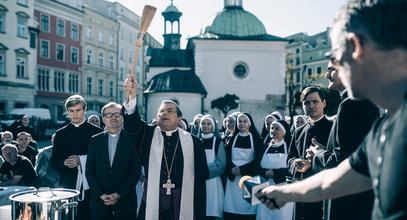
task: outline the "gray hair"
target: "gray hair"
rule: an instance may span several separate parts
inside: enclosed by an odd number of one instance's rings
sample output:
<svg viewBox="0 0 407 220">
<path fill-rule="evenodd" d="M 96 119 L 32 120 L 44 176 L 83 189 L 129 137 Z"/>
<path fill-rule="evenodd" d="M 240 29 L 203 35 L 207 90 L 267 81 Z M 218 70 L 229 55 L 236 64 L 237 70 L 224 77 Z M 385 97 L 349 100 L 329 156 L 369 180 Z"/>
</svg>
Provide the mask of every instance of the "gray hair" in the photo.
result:
<svg viewBox="0 0 407 220">
<path fill-rule="evenodd" d="M 101 114 L 103 116 L 106 109 L 109 108 L 116 107 L 120 109 L 121 111 L 122 109 L 122 105 L 114 102 L 110 102 L 108 103 L 102 107 Z"/>
<path fill-rule="evenodd" d="M 2 139 L 5 134 L 9 134 L 13 140 L 13 136 L 12 132 L 8 131 L 4 131 L 3 133 L 2 131 L 1 137 Z"/>
<path fill-rule="evenodd" d="M 1 149 L 2 151 L 6 148 L 11 148 L 15 150 L 17 153 L 18 151 L 17 147 L 13 144 L 8 144 L 4 145 Z"/>
</svg>

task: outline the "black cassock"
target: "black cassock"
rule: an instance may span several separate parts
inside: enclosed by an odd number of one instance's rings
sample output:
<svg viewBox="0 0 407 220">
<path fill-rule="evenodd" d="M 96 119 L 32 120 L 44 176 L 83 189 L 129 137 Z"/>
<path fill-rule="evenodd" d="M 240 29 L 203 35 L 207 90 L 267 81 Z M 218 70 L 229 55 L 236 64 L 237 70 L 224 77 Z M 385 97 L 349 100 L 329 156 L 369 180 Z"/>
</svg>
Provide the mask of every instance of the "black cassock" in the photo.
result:
<svg viewBox="0 0 407 220">
<path fill-rule="evenodd" d="M 156 190 L 160 190 L 160 219 L 174 219 L 174 216 L 178 216 L 179 214 L 180 201 L 178 197 L 182 188 L 183 170 L 183 155 L 181 145 L 179 141 L 179 136 L 178 131 L 174 131 L 170 136 L 166 136 L 166 132 L 162 132 L 164 141 L 164 149 L 167 156 L 169 165 L 173 157 L 176 145 L 179 144 L 176 153 L 173 166 L 171 172 L 170 178 L 175 187 L 172 191 L 171 195 L 166 195 L 164 187 Z M 139 219 L 145 219 L 146 198 L 148 177 L 149 161 L 151 144 L 156 126 L 150 125 L 141 120 L 137 108 L 133 114 L 129 115 L 124 114 L 124 123 L 125 131 L 130 135 L 130 139 L 134 144 L 136 152 L 144 168 L 146 179 L 143 184 L 143 198 L 141 205 L 139 216 Z M 206 180 L 209 176 L 209 172 L 207 164 L 206 157 L 202 141 L 193 135 L 192 136 L 194 147 L 195 180 L 194 183 L 194 215 L 196 220 L 201 219 L 205 219 L 206 213 Z M 160 174 L 160 185 L 167 183 L 167 170 L 164 159 L 162 158 Z"/>
<path fill-rule="evenodd" d="M 330 133 L 329 139 L 325 150 L 318 150 L 314 158 L 312 165 L 315 172 L 334 167 L 344 160 L 354 152 L 362 142 L 376 120 L 379 116 L 379 109 L 374 104 L 367 100 L 352 100 L 346 97 L 339 106 L 337 116 Z M 357 220 L 371 219 L 371 214 L 373 202 L 373 190 L 353 195 L 347 196 L 332 200 L 324 201 L 324 220 L 359 219 Z"/>
<path fill-rule="evenodd" d="M 65 159 L 72 155 L 87 155 L 88 151 L 89 143 L 92 136 L 98 133 L 102 132 L 102 129 L 91 124 L 85 121 L 77 127 L 71 123 L 57 130 L 54 141 L 53 149 L 51 158 L 50 163 L 55 170 L 59 173 L 59 180 L 58 187 L 60 187 L 72 189 L 76 189 L 76 184 L 78 171 L 78 167 L 70 168 L 63 165 Z M 90 219 L 89 198 L 89 190 L 85 191 L 85 196 L 84 200 L 78 203 L 76 219 Z"/>
<path fill-rule="evenodd" d="M 54 141 L 53 150 L 50 162 L 54 169 L 59 172 L 59 182 L 58 186 L 64 188 L 75 189 L 76 187 L 77 174 L 78 172 L 77 168 L 69 168 L 63 165 L 64 161 L 71 155 L 87 155 L 88 151 L 89 143 L 92 136 L 103 131 L 102 129 L 91 124 L 86 121 L 77 127 L 71 123 L 57 130 Z"/>
<path fill-rule="evenodd" d="M 303 173 L 295 172 L 294 160 L 299 158 L 306 159 L 306 151 L 312 144 L 311 139 L 314 138 L 322 145 L 326 146 L 332 125 L 332 121 L 328 120 L 325 116 L 319 120 L 315 122 L 309 122 L 305 125 L 296 129 L 294 132 L 293 137 L 290 144 L 287 164 L 290 172 L 296 178 L 304 179 L 315 174 L 312 168 L 307 171 Z M 294 211 L 294 219 L 315 220 L 322 219 L 323 213 L 323 202 L 315 202 L 313 203 L 296 203 Z"/>
</svg>

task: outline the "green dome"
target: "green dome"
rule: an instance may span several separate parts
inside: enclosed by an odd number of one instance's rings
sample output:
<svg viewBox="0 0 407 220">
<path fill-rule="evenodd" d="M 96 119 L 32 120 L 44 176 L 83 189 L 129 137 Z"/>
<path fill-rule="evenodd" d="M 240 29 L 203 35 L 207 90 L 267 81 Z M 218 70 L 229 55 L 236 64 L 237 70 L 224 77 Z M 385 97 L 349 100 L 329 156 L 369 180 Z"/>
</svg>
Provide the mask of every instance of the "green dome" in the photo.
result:
<svg viewBox="0 0 407 220">
<path fill-rule="evenodd" d="M 239 38 L 242 37 L 250 37 L 263 35 L 267 35 L 266 30 L 263 24 L 256 16 L 240 7 L 225 7 L 222 11 L 210 17 L 205 23 L 201 29 L 200 35 L 205 35 L 209 36 L 214 35 L 218 36 L 235 37 Z"/>
</svg>

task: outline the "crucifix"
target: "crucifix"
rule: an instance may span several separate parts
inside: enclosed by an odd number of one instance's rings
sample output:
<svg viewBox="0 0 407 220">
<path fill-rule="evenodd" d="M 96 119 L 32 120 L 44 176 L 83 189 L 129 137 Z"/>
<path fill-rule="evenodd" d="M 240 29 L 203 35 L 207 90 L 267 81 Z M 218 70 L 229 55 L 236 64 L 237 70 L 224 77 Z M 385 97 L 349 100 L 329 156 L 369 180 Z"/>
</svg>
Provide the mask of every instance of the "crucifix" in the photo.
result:
<svg viewBox="0 0 407 220">
<path fill-rule="evenodd" d="M 172 184 L 170 179 L 167 179 L 167 183 L 163 184 L 163 189 L 164 187 L 167 191 L 166 190 L 166 195 L 171 195 L 171 189 L 174 188 L 175 188 L 175 184 Z"/>
</svg>

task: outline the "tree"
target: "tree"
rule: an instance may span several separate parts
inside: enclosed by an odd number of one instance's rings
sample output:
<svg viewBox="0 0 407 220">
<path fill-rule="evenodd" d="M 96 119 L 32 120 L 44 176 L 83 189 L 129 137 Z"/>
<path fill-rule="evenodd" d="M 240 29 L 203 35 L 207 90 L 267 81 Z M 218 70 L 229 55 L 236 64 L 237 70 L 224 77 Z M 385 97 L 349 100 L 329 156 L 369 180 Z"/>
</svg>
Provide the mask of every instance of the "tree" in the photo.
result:
<svg viewBox="0 0 407 220">
<path fill-rule="evenodd" d="M 217 99 L 211 101 L 211 108 L 213 109 L 215 108 L 220 110 L 224 115 L 224 117 L 226 117 L 228 112 L 232 109 L 237 109 L 238 105 L 239 107 L 239 102 L 240 98 L 237 96 L 233 94 L 225 94 L 225 96 L 217 98 Z"/>
</svg>

